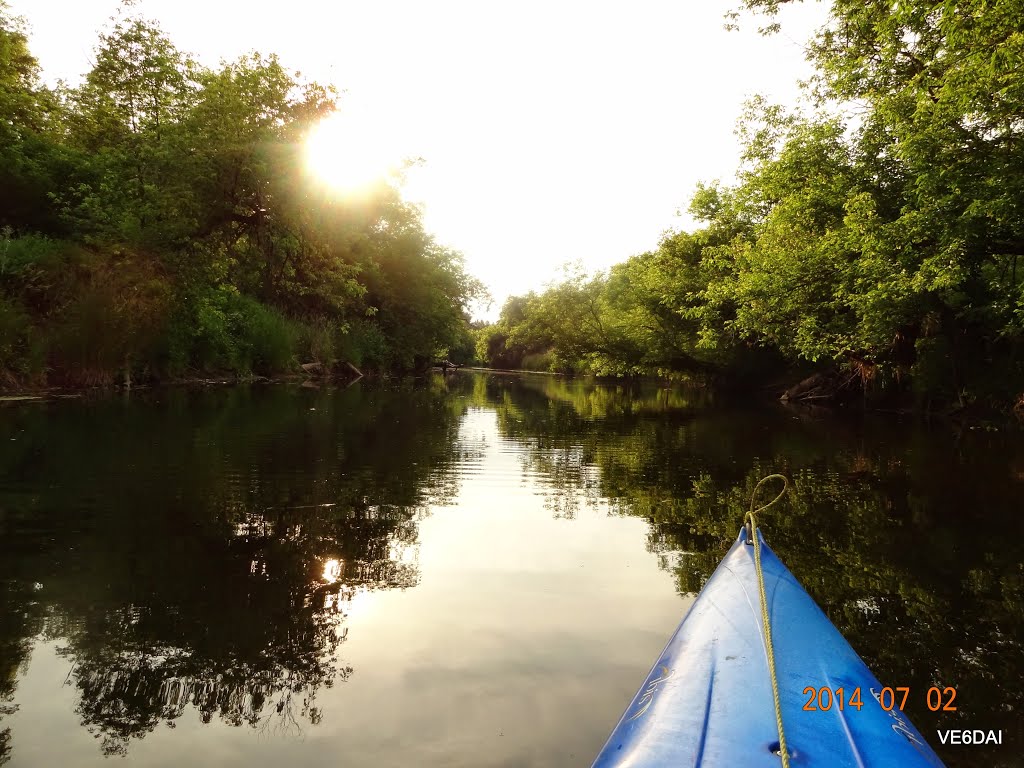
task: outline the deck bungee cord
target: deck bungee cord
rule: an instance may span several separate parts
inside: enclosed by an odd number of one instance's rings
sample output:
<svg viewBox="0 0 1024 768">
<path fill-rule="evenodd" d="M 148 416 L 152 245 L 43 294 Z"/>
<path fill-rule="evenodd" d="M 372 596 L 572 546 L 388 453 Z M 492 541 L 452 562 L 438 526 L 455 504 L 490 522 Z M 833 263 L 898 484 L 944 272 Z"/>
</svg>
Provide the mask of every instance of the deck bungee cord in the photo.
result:
<svg viewBox="0 0 1024 768">
<path fill-rule="evenodd" d="M 755 570 L 758 584 L 765 645 L 779 739 L 779 754 L 784 768 L 790 768 L 789 754 L 785 737 L 775 661 L 770 618 L 767 601 L 763 571 L 761 563 L 760 540 L 757 534 L 756 514 L 767 510 L 784 496 L 788 488 L 788 479 L 780 474 L 772 474 L 761 479 L 756 485 L 751 494 L 750 509 L 745 517 L 745 524 L 747 528 L 747 545 L 752 544 L 754 553 Z M 763 484 L 776 479 L 783 480 L 783 488 L 773 500 L 754 510 L 757 494 Z"/>
</svg>

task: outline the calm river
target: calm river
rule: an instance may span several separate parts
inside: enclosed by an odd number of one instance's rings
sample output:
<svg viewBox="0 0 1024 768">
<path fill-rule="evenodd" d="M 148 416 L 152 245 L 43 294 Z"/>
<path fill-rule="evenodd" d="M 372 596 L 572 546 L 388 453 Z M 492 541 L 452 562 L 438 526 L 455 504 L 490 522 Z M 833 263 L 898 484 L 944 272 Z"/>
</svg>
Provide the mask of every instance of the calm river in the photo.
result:
<svg viewBox="0 0 1024 768">
<path fill-rule="evenodd" d="M 752 408 L 724 402 L 705 392 L 463 372 L 404 384 L 357 383 L 345 389 L 271 385 L 200 391 L 156 390 L 100 398 L 0 404 L 0 760 L 14 766 L 397 766 L 501 768 L 588 766 L 681 617 L 737 533 L 752 485 L 763 475 L 781 471 L 794 481 L 787 501 L 761 516 L 767 539 L 885 685 L 911 687 L 910 716 L 951 768 L 1024 766 L 1024 440 L 1018 435 L 883 419 L 816 416 L 770 404 Z M 1003 747 L 941 746 L 935 732 L 949 728 L 1002 729 Z M 924 693 L 933 685 L 956 687 L 956 712 L 929 712 Z"/>
</svg>

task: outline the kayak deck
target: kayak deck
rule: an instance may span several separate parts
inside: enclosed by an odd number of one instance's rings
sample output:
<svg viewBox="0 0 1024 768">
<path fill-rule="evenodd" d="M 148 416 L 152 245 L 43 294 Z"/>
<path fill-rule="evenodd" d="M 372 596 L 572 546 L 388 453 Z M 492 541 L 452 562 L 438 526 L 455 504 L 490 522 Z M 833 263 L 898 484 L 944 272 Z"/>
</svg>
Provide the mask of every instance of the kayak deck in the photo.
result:
<svg viewBox="0 0 1024 768">
<path fill-rule="evenodd" d="M 781 764 L 778 733 L 763 633 L 759 593 L 753 553 L 745 528 L 692 605 L 595 761 L 594 768 L 690 768 L 778 768 Z M 943 764 L 897 706 L 886 712 L 876 698 L 883 686 L 766 543 L 758 529 L 784 728 L 792 766 L 816 768 L 869 768 L 885 766 L 941 768 Z M 828 709 L 805 710 L 809 687 L 844 693 L 844 708 L 835 703 Z"/>
</svg>

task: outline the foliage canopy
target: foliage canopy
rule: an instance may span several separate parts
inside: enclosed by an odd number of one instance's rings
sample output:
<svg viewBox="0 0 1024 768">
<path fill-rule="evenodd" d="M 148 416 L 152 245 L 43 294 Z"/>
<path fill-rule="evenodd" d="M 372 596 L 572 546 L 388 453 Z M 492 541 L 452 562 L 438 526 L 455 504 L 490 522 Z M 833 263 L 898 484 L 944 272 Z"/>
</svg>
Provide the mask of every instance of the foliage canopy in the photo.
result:
<svg viewBox="0 0 1024 768">
<path fill-rule="evenodd" d="M 690 210 L 701 229 L 665 235 L 656 250 L 633 257 L 595 278 L 576 276 L 539 294 L 511 300 L 497 325 L 482 332 L 481 350 L 493 364 L 541 362 L 547 366 L 604 373 L 716 370 L 726 376 L 760 367 L 770 358 L 791 366 L 847 367 L 878 391 L 911 388 L 924 398 L 961 406 L 974 399 L 1005 407 L 1024 390 L 1024 187 L 1024 6 L 1017 0 L 930 3 L 835 0 L 828 23 L 816 33 L 809 52 L 817 73 L 807 87 L 812 107 L 789 113 L 759 97 L 750 100 L 737 128 L 744 158 L 734 184 L 698 186 Z M 767 35 L 778 30 L 775 15 L 788 0 L 745 0 L 745 11 L 768 16 Z"/>
<path fill-rule="evenodd" d="M 403 202 L 394 180 L 382 181 L 359 197 L 340 197 L 308 174 L 302 151 L 309 129 L 338 107 L 335 89 L 302 79 L 273 55 L 253 53 L 209 70 L 178 49 L 157 24 L 124 9 L 98 38 L 93 65 L 79 86 L 42 87 L 22 23 L 0 2 L 0 165 L 0 376 L 12 381 L 104 383 L 118 374 L 159 376 L 208 371 L 266 374 L 288 370 L 301 360 L 344 361 L 377 369 L 413 368 L 466 342 L 469 304 L 483 289 L 465 270 L 461 254 L 440 246 L 424 231 L 419 210 Z"/>
</svg>

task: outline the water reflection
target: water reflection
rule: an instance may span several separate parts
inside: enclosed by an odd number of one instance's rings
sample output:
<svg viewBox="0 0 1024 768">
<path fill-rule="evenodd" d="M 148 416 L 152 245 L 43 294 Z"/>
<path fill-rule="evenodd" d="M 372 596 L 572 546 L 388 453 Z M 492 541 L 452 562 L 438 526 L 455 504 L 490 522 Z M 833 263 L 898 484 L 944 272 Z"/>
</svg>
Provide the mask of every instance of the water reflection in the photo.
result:
<svg viewBox="0 0 1024 768">
<path fill-rule="evenodd" d="M 3 485 L 0 527 L 0 577 L 4 585 L 1 627 L 4 715 L 12 712 L 19 670 L 28 662 L 33 636 L 57 640 L 70 669 L 66 683 L 78 690 L 77 714 L 108 754 L 126 754 L 132 741 L 194 708 L 202 719 L 292 734 L 322 718 L 316 695 L 352 674 L 337 653 L 346 636 L 345 618 L 357 597 L 371 590 L 414 587 L 418 582 L 417 521 L 430 503 L 442 503 L 454 491 L 445 468 L 461 454 L 456 442 L 460 413 L 441 390 L 422 386 L 394 389 L 367 401 L 354 393 L 237 390 L 196 395 L 175 391 L 125 403 L 51 404 L 10 413 L 0 438 Z M 5 729 L 0 756 L 11 755 L 11 733 Z M 380 430 L 382 412 L 394 430 Z"/>
<path fill-rule="evenodd" d="M 518 404 L 516 396 L 499 398 L 502 429 L 528 449 L 528 466 L 548 478 L 556 510 L 570 509 L 582 499 L 608 499 L 619 514 L 642 517 L 650 522 L 649 548 L 675 576 L 680 592 L 697 593 L 735 537 L 757 480 L 778 471 L 793 479 L 787 501 L 767 515 L 764 524 L 773 547 L 882 680 L 920 692 L 907 707 L 912 719 L 938 729 L 983 727 L 1018 734 L 1024 699 L 1024 529 L 1018 509 L 1024 488 L 1019 469 L 1024 450 L 1019 436 L 968 432 L 958 436 L 940 425 L 932 429 L 887 420 L 810 417 L 804 412 L 723 406 L 677 394 L 670 398 L 653 386 L 637 386 L 610 399 L 610 389 L 563 380 L 533 379 L 513 385 L 525 388 L 520 404 L 543 392 L 545 419 Z M 943 756 L 949 766 L 1021 765 L 1000 747 L 972 748 L 969 754 L 947 747 Z M 959 708 L 954 712 L 930 713 L 923 694 L 933 685 L 957 687 Z"/>
<path fill-rule="evenodd" d="M 608 386 L 551 378 L 460 374 L 404 385 L 362 386 L 340 391 L 274 387 L 199 393 L 173 392 L 85 403 L 39 403 L 2 411 L 0 428 L 0 719 L 17 707 L 19 685 L 37 641 L 54 641 L 65 660 L 78 718 L 108 754 L 124 754 L 155 728 L 194 719 L 250 728 L 275 740 L 307 732 L 323 719 L 326 691 L 359 675 L 344 656 L 352 619 L 375 611 L 386 590 L 425 589 L 420 537 L 430 514 L 460 500 L 465 484 L 490 489 L 481 504 L 498 504 L 512 482 L 524 485 L 548 520 L 597 532 L 591 519 L 644 521 L 646 548 L 681 594 L 697 592 L 735 536 L 754 483 L 765 474 L 782 471 L 794 481 L 788 499 L 762 521 L 773 547 L 883 681 L 923 692 L 933 685 L 956 686 L 958 711 L 931 714 L 922 695 L 910 701 L 910 716 L 924 729 L 977 726 L 1017 734 L 1024 697 L 1024 528 L 1016 510 L 1024 485 L 1024 447 L 1017 436 L 923 428 L 886 419 L 845 420 L 725 402 L 709 393 L 654 385 Z M 446 561 L 453 605 L 491 590 L 500 601 L 507 572 L 487 573 L 487 560 L 521 561 L 542 595 L 560 589 L 563 571 L 537 571 L 529 557 L 480 525 L 478 538 L 453 551 L 475 554 L 472 566 Z M 462 638 L 463 652 L 486 659 L 487 686 L 499 689 L 504 669 L 523 671 L 525 655 L 501 656 L 492 633 Z M 463 764 L 567 764 L 547 752 L 473 742 Z M 613 722 L 588 723 L 578 708 L 550 726 L 559 741 L 572 732 L 598 733 L 573 760 L 586 765 Z M 947 765 L 1013 766 L 1016 759 L 1000 748 L 946 749 Z M 599 609 L 580 612 L 579 637 L 603 638 L 615 617 Z M 18 752 L 18 735 L 0 723 L 0 761 Z M 428 690 L 429 706 L 444 707 L 450 691 Z M 588 696 L 608 686 L 600 674 L 587 676 Z M 589 653 L 578 644 L 565 643 L 564 662 Z M 417 679 L 437 679 L 429 652 Z M 489 459 L 511 455 L 516 478 Z M 545 676 L 536 676 L 534 697 L 545 698 Z M 524 616 L 511 618 L 517 633 L 530 631 Z M 526 633 L 513 641 L 520 649 L 533 641 Z M 396 765 L 412 752 L 390 753 Z"/>
</svg>

